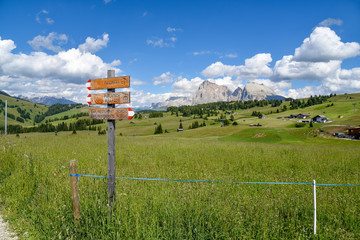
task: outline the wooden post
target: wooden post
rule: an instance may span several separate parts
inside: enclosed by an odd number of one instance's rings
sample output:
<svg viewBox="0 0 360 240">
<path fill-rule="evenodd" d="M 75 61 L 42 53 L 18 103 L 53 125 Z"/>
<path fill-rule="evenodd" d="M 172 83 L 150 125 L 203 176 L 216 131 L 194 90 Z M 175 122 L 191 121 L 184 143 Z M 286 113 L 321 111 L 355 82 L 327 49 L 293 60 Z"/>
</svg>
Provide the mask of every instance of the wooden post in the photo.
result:
<svg viewBox="0 0 360 240">
<path fill-rule="evenodd" d="M 71 176 L 71 183 L 72 199 L 72 203 L 74 216 L 74 220 L 77 225 L 80 219 L 80 209 L 79 196 L 78 181 L 78 177 L 76 176 Z M 72 175 L 76 175 L 77 173 L 77 165 L 76 160 L 71 160 L 70 163 L 70 174 Z"/>
<path fill-rule="evenodd" d="M 5 137 L 7 134 L 7 100 L 5 100 Z"/>
<path fill-rule="evenodd" d="M 317 221 L 316 217 L 317 219 L 316 212 L 316 182 L 317 181 L 313 180 L 313 189 L 314 205 L 314 235 L 316 235 L 317 225 Z"/>
<path fill-rule="evenodd" d="M 115 120 L 108 120 L 108 173 L 108 188 L 109 202 L 109 206 L 111 209 L 112 205 L 112 204 L 115 200 L 115 187 L 116 183 L 115 168 Z M 107 74 L 107 78 L 110 78 L 115 77 L 115 70 L 108 70 Z M 115 108 L 115 104 L 108 104 L 107 107 L 108 109 L 113 108 Z M 108 89 L 107 93 L 114 93 L 116 89 Z"/>
</svg>

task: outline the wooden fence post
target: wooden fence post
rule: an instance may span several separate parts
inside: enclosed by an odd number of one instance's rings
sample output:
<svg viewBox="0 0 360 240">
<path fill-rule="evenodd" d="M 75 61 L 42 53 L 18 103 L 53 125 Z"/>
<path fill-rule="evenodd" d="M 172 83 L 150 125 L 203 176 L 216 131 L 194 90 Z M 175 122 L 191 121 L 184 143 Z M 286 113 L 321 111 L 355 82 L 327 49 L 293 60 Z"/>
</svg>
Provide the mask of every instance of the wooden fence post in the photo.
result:
<svg viewBox="0 0 360 240">
<path fill-rule="evenodd" d="M 71 176 L 71 182 L 72 200 L 72 204 L 74 216 L 74 220 L 77 225 L 80 219 L 80 207 L 79 196 L 78 181 L 78 177 L 76 176 Z M 70 174 L 73 175 L 77 175 L 77 164 L 76 160 L 71 160 L 70 163 Z"/>
</svg>

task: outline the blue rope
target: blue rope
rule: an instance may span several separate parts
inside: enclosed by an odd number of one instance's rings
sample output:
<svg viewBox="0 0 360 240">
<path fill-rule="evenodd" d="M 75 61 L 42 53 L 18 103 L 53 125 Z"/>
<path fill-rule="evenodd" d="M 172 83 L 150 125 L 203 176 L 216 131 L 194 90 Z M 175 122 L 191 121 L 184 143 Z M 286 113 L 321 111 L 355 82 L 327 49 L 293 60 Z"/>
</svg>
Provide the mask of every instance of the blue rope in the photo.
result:
<svg viewBox="0 0 360 240">
<path fill-rule="evenodd" d="M 218 181 L 198 180 L 188 180 L 168 179 L 147 178 L 123 177 L 115 177 L 118 179 L 140 180 L 153 181 L 161 181 L 178 182 L 199 183 L 221 183 L 242 184 L 270 184 L 275 185 L 273 184 L 282 185 L 313 185 L 315 184 L 313 183 L 302 183 L 282 182 L 246 182 L 226 181 Z M 320 186 L 360 186 L 360 184 L 323 184 L 317 183 L 314 185 Z M 87 177 L 104 178 L 108 178 L 108 176 L 90 175 L 74 174 L 70 174 L 70 176 L 75 177 Z"/>
</svg>

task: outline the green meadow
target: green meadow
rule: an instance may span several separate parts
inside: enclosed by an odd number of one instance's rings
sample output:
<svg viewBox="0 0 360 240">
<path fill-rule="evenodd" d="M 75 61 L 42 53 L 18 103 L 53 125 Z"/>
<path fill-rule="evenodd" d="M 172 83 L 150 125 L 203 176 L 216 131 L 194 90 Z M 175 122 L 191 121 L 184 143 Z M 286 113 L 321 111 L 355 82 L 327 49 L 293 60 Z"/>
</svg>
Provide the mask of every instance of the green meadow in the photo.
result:
<svg viewBox="0 0 360 240">
<path fill-rule="evenodd" d="M 0 212 L 22 239 L 360 239 L 360 186 L 317 186 L 317 235 L 313 235 L 313 185 L 242 184 L 229 182 L 277 182 L 310 183 L 315 179 L 317 183 L 346 184 L 360 184 L 360 141 L 331 138 L 331 131 L 336 131 L 332 125 L 349 125 L 356 126 L 360 124 L 360 113 L 354 111 L 352 103 L 360 102 L 360 94 L 335 96 L 330 99 L 334 106 L 328 107 L 329 102 L 305 108 L 266 115 L 265 119 L 250 117 L 252 111 L 275 112 L 276 108 L 266 107 L 234 111 L 234 117 L 238 125 L 222 127 L 214 115 L 205 120 L 197 116 L 182 117 L 164 113 L 164 117 L 136 119 L 116 122 L 116 177 L 222 181 L 227 183 L 201 182 L 148 181 L 118 178 L 116 182 L 116 199 L 111 215 L 108 205 L 107 178 L 80 177 L 79 186 L 81 218 L 79 224 L 74 223 L 71 198 L 69 167 L 70 160 L 76 159 L 79 174 L 107 176 L 107 136 L 93 131 L 38 133 L 0 136 Z M 332 119 L 333 123 L 295 128 L 296 121 L 282 118 L 290 114 L 300 112 L 325 115 Z M 194 121 L 205 122 L 207 126 L 194 129 L 187 129 Z M 154 135 L 155 127 L 160 125 L 170 133 Z M 176 132 L 181 119 L 184 128 L 184 132 Z M 250 128 L 249 124 L 259 124 L 262 126 Z"/>
</svg>

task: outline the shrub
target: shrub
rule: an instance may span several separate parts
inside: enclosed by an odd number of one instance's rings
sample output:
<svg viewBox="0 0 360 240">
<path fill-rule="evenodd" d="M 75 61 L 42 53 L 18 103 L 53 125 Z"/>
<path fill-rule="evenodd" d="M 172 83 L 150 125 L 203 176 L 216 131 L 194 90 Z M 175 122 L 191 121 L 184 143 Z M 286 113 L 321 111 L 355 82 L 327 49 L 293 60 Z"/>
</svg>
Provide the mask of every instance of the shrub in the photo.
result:
<svg viewBox="0 0 360 240">
<path fill-rule="evenodd" d="M 306 124 L 302 122 L 298 123 L 297 124 L 296 122 L 295 127 L 300 128 L 305 126 Z"/>
</svg>

